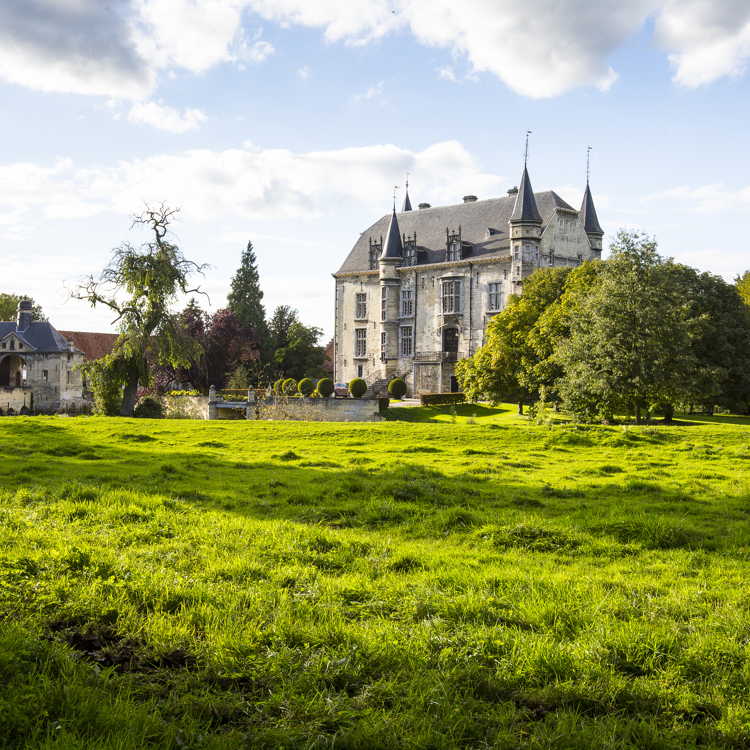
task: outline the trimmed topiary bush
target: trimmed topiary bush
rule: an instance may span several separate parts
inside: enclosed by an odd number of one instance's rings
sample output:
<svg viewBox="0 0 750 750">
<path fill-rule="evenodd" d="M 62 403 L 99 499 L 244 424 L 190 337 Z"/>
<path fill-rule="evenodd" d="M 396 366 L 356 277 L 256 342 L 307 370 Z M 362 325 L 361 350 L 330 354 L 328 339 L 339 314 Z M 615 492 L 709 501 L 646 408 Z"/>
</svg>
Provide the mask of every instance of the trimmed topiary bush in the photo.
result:
<svg viewBox="0 0 750 750">
<path fill-rule="evenodd" d="M 323 378 L 318 381 L 317 390 L 319 394 L 323 397 L 328 397 L 332 395 L 334 391 L 334 385 L 333 381 L 329 378 Z"/>
<path fill-rule="evenodd" d="M 161 401 L 153 395 L 147 395 L 140 399 L 139 404 L 134 408 L 133 416 L 137 418 L 160 419 L 165 418 L 165 408 Z"/>
<path fill-rule="evenodd" d="M 406 394 L 407 390 L 407 386 L 404 380 L 399 378 L 394 378 L 390 383 L 388 387 L 388 391 L 394 399 L 402 399 Z"/>
<path fill-rule="evenodd" d="M 319 398 L 322 396 L 316 388 L 310 395 L 311 398 Z"/>
<path fill-rule="evenodd" d="M 274 392 L 280 395 L 283 393 L 283 386 L 284 380 L 282 379 L 278 379 L 274 384 L 273 388 Z"/>
<path fill-rule="evenodd" d="M 354 398 L 361 398 L 366 393 L 367 389 L 367 384 L 363 379 L 359 378 L 355 378 L 349 382 L 348 388 L 351 394 Z"/>
<path fill-rule="evenodd" d="M 310 396 L 315 389 L 315 384 L 313 380 L 309 378 L 303 378 L 299 383 L 297 387 L 300 394 L 304 396 Z"/>
<path fill-rule="evenodd" d="M 289 378 L 284 380 L 282 386 L 282 390 L 285 395 L 290 396 L 294 395 L 297 390 L 297 382 L 293 378 Z"/>
</svg>

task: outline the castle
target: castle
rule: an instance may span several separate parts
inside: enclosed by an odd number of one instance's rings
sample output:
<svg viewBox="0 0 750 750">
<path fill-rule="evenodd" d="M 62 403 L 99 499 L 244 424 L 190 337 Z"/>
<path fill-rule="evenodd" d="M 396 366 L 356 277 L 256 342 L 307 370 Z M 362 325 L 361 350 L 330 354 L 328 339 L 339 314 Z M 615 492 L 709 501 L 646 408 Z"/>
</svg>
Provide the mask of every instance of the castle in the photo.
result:
<svg viewBox="0 0 750 750">
<path fill-rule="evenodd" d="M 587 178 L 581 210 L 574 209 L 553 191 L 534 193 L 525 165 L 520 184 L 504 197 L 481 200 L 472 195 L 465 196 L 462 204 L 434 208 L 423 202 L 413 211 L 407 188 L 401 212 L 383 217 L 362 234 L 335 275 L 335 319 L 334 378 L 345 383 L 358 376 L 366 380 L 370 394 L 382 393 L 393 377 L 405 378 L 410 394 L 458 391 L 454 368 L 456 361 L 473 355 L 483 344 L 487 323 L 503 309 L 509 295 L 521 293 L 524 279 L 540 267 L 579 266 L 583 261 L 601 258 L 603 232 L 598 221 Z"/>
<path fill-rule="evenodd" d="M 77 366 L 83 363 L 84 353 L 75 347 L 72 340 L 68 341 L 47 321 L 32 321 L 32 302 L 23 299 L 18 305 L 16 321 L 0 322 L 0 415 L 38 413 L 52 413 L 73 405 L 79 406 L 84 403 L 82 375 Z"/>
</svg>

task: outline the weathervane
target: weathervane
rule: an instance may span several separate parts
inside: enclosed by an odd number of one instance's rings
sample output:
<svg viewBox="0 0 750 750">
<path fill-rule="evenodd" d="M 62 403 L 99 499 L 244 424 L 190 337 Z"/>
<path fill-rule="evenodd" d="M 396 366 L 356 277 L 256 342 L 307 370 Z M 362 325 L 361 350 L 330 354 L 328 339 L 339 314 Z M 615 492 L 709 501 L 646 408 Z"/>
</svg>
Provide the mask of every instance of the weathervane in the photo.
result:
<svg viewBox="0 0 750 750">
<path fill-rule="evenodd" d="M 396 199 L 396 191 L 399 187 L 398 185 L 394 185 L 393 205 L 393 209 L 395 213 Z"/>
<path fill-rule="evenodd" d="M 528 157 L 529 135 L 533 132 L 529 130 L 527 130 L 526 135 L 526 143 L 524 160 L 524 164 L 526 167 Z"/>
<path fill-rule="evenodd" d="M 409 183 L 408 178 L 410 174 L 408 171 L 406 174 L 406 182 L 405 184 L 406 188 L 407 193 L 408 191 L 408 185 Z"/>
<path fill-rule="evenodd" d="M 587 184 L 589 183 L 590 171 L 590 152 L 593 148 L 589 146 L 587 148 L 587 157 L 586 174 Z"/>
</svg>

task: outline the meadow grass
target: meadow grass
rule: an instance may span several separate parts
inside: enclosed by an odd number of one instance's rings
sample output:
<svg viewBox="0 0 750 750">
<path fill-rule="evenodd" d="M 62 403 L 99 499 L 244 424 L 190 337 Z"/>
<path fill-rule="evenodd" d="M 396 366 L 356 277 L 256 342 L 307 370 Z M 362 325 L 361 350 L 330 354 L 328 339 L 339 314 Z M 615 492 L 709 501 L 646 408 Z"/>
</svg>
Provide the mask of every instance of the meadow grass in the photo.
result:
<svg viewBox="0 0 750 750">
<path fill-rule="evenodd" d="M 542 427 L 517 417 L 513 407 L 394 408 L 385 423 L 206 422 L 88 418 L 11 418 L 0 420 L 0 742 L 2 748 L 660 748 L 750 747 L 750 592 L 747 584 L 750 571 L 750 420 L 715 418 L 667 427 L 587 427 L 563 421 Z"/>
</svg>

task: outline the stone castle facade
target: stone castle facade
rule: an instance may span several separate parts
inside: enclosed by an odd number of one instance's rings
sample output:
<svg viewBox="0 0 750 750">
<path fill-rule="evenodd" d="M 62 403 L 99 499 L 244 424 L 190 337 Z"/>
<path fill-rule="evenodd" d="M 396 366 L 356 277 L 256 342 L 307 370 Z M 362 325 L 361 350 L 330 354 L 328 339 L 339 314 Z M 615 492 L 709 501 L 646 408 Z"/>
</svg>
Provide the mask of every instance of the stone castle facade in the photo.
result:
<svg viewBox="0 0 750 750">
<path fill-rule="evenodd" d="M 16 321 L 0 322 L 0 415 L 12 415 L 31 413 L 53 413 L 74 405 L 80 406 L 84 403 L 82 374 L 77 366 L 83 363 L 84 353 L 67 340 L 47 321 L 32 321 L 32 303 L 26 299 L 19 303 Z"/>
<path fill-rule="evenodd" d="M 524 279 L 540 267 L 572 266 L 601 257 L 603 232 L 599 224 L 588 182 L 580 211 L 573 208 L 552 191 L 534 193 L 525 166 L 519 187 L 509 190 L 506 197 L 482 200 L 467 195 L 462 204 L 433 208 L 424 203 L 414 212 L 407 191 L 402 210 L 383 217 L 363 233 L 334 277 L 336 282 L 334 362 L 334 380 L 348 383 L 353 377 L 364 377 L 371 393 L 382 392 L 393 377 L 404 377 L 411 395 L 459 390 L 453 369 L 457 360 L 471 356 L 482 346 L 488 321 L 503 309 L 510 294 L 521 294 Z"/>
</svg>

